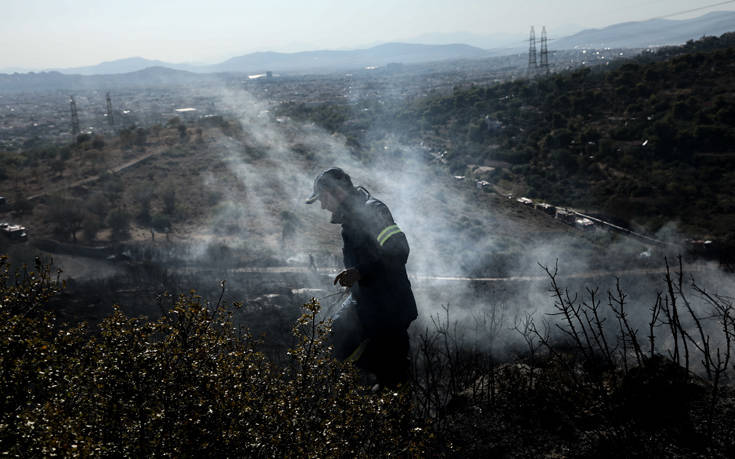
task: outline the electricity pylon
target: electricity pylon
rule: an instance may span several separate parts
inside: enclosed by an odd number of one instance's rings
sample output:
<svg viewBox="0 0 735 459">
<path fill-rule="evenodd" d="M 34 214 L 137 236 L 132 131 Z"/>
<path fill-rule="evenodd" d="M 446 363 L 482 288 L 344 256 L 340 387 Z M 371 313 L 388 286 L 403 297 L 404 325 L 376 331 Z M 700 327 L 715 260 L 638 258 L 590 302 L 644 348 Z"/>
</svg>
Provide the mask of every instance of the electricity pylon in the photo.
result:
<svg viewBox="0 0 735 459">
<path fill-rule="evenodd" d="M 80 131 L 79 122 L 76 104 L 72 96 L 70 96 L 71 117 L 72 131 L 72 135 L 75 137 L 79 135 Z"/>
<path fill-rule="evenodd" d="M 107 119 L 108 123 L 110 126 L 114 126 L 114 121 L 111 100 L 109 91 L 106 95 L 106 101 Z"/>
<path fill-rule="evenodd" d="M 537 67 L 536 54 L 536 44 L 534 27 L 532 25 L 530 31 L 529 46 L 528 65 L 527 74 L 527 78 L 535 75 Z"/>
<path fill-rule="evenodd" d="M 545 26 L 543 26 L 541 34 L 540 57 L 540 67 L 542 72 L 547 75 L 549 74 L 548 51 L 547 41 L 548 42 Z"/>
</svg>

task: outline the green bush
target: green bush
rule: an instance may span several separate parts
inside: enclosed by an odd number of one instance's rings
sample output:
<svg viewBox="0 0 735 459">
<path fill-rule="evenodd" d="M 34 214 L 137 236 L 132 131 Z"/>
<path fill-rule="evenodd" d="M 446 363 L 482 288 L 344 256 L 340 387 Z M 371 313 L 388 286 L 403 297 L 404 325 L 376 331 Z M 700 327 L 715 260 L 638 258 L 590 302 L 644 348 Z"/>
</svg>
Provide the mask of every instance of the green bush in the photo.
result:
<svg viewBox="0 0 735 459">
<path fill-rule="evenodd" d="M 12 274 L 4 257 L 0 274 L 0 380 L 4 396 L 0 404 L 0 450 L 16 456 L 104 456 L 309 457 L 412 455 L 422 454 L 421 430 L 409 424 L 408 400 L 399 392 L 374 394 L 362 388 L 353 367 L 333 360 L 326 342 L 330 324 L 316 320 L 320 305 L 315 299 L 305 305 L 304 313 L 293 329 L 295 344 L 279 367 L 258 350 L 259 343 L 245 331 L 232 326 L 232 308 L 206 302 L 194 293 L 178 298 L 173 308 L 154 321 L 126 316 L 119 307 L 93 333 L 83 325 L 72 327 L 56 325 L 53 314 L 43 311 L 47 302 L 61 287 L 40 262 L 33 271 Z"/>
</svg>

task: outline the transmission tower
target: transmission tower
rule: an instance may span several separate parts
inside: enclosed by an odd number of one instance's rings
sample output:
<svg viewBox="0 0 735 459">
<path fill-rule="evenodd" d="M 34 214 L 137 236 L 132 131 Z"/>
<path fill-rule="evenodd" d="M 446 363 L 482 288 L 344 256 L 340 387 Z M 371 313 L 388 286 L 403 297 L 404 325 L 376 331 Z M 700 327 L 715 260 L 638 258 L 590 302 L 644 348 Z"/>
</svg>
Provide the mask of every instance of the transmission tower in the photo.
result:
<svg viewBox="0 0 735 459">
<path fill-rule="evenodd" d="M 540 58 L 540 65 L 541 71 L 548 75 L 549 71 L 548 55 L 547 38 L 547 33 L 544 25 L 541 33 Z"/>
<path fill-rule="evenodd" d="M 114 126 L 114 121 L 112 109 L 112 105 L 110 96 L 110 92 L 106 93 L 106 103 L 107 117 L 108 123 L 110 126 Z"/>
<path fill-rule="evenodd" d="M 71 117 L 72 131 L 73 136 L 76 137 L 80 132 L 79 122 L 76 104 L 72 96 L 70 96 Z"/>
<path fill-rule="evenodd" d="M 527 74 L 527 78 L 533 76 L 536 72 L 537 65 L 536 56 L 536 44 L 534 27 L 532 25 L 530 31 L 529 46 L 528 67 Z"/>
</svg>

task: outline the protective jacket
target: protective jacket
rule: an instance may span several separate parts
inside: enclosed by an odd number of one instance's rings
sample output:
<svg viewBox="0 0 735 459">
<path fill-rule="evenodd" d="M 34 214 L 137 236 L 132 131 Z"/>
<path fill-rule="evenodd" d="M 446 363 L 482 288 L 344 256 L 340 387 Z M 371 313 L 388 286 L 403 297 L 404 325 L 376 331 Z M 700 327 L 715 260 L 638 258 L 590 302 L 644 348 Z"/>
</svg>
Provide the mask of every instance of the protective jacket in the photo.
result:
<svg viewBox="0 0 735 459">
<path fill-rule="evenodd" d="M 370 338 L 382 334 L 405 330 L 417 316 L 417 308 L 405 267 L 409 253 L 409 248 L 405 235 L 395 222 L 387 206 L 363 190 L 357 190 L 344 200 L 339 209 L 334 213 L 332 222 L 342 224 L 343 254 L 345 268 L 357 268 L 362 278 L 351 287 L 351 294 L 357 305 L 357 312 L 366 337 Z"/>
</svg>

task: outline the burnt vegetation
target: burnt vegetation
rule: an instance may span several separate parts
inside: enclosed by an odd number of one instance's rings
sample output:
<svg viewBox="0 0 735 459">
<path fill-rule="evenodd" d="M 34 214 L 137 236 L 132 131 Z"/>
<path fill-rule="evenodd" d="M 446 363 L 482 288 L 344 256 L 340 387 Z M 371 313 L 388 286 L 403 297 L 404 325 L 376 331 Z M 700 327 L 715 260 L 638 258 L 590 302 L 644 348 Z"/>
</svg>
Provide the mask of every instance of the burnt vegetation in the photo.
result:
<svg viewBox="0 0 735 459">
<path fill-rule="evenodd" d="M 14 271 L 3 257 L 0 291 L 0 380 L 4 389 L 0 412 L 0 449 L 12 455 L 185 455 L 312 457 L 401 455 L 620 457 L 682 456 L 730 457 L 735 453 L 734 396 L 731 385 L 735 312 L 733 299 L 702 288 L 678 268 L 669 268 L 645 320 L 628 310 L 629 301 L 621 285 L 606 293 L 591 288 L 579 297 L 559 284 L 556 268 L 546 267 L 552 312 L 541 317 L 530 314 L 509 317 L 495 307 L 475 319 L 475 340 L 458 327 L 448 306 L 414 337 L 413 374 L 410 383 L 393 391 L 372 391 L 354 367 L 334 361 L 328 344 L 329 322 L 321 320 L 316 299 L 304 304 L 300 318 L 292 319 L 292 339 L 274 348 L 250 332 L 237 315 L 249 304 L 228 304 L 225 289 L 211 302 L 193 292 L 159 300 L 161 315 L 156 319 L 128 316 L 118 307 L 96 326 L 60 323 L 55 313 L 63 287 L 42 262 Z M 513 354 L 495 355 L 493 340 L 511 328 L 525 344 Z"/>
</svg>

